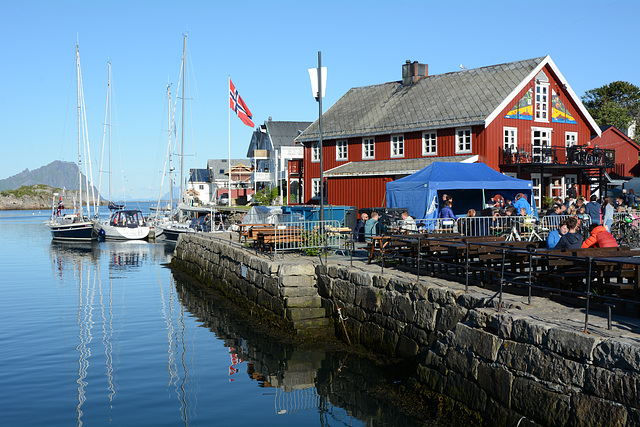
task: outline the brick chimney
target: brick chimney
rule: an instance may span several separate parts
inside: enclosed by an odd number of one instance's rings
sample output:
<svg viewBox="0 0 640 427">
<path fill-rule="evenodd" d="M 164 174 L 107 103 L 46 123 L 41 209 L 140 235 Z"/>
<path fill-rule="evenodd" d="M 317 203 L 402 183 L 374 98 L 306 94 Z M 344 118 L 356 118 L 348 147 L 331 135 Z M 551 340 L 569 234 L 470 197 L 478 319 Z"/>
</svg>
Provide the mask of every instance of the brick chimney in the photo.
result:
<svg viewBox="0 0 640 427">
<path fill-rule="evenodd" d="M 410 85 L 414 83 L 423 78 L 428 76 L 428 64 L 420 64 L 416 61 L 412 62 L 410 60 L 406 60 L 406 62 L 402 67 L 402 85 Z"/>
</svg>

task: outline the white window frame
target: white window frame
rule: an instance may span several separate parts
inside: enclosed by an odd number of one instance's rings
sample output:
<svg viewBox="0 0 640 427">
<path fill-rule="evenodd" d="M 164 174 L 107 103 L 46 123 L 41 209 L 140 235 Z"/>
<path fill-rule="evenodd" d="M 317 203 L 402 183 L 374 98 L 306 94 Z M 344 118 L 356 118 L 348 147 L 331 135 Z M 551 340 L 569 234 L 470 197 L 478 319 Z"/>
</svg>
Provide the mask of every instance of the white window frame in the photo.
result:
<svg viewBox="0 0 640 427">
<path fill-rule="evenodd" d="M 565 132 L 565 147 L 575 146 L 577 145 L 578 137 L 578 133 L 576 132 L 567 132 L 569 131 Z"/>
<path fill-rule="evenodd" d="M 552 148 L 552 133 L 553 129 L 551 128 L 531 127 L 531 146 L 532 162 L 539 163 L 543 161 L 542 148 Z M 546 139 L 541 136 L 536 138 L 535 135 L 536 132 L 546 132 L 548 136 Z M 541 144 L 537 145 L 536 146 L 535 141 L 539 139 Z"/>
<path fill-rule="evenodd" d="M 518 129 L 514 127 L 503 127 L 503 149 L 507 150 L 508 148 L 512 152 L 516 152 L 518 145 L 518 136 L 517 138 Z"/>
<path fill-rule="evenodd" d="M 457 154 L 472 153 L 472 130 L 469 126 L 464 128 L 455 128 L 455 153 Z"/>
<path fill-rule="evenodd" d="M 390 158 L 400 158 L 404 157 L 404 135 L 392 135 L 390 139 Z"/>
<path fill-rule="evenodd" d="M 423 132 L 422 137 L 422 156 L 437 156 L 437 131 L 426 131 L 428 132 Z"/>
<path fill-rule="evenodd" d="M 549 122 L 549 87 L 549 83 L 547 82 L 536 81 L 534 97 L 534 121 L 541 122 Z"/>
<path fill-rule="evenodd" d="M 365 159 L 375 159 L 375 138 L 371 137 L 366 137 L 362 139 L 362 158 Z"/>
<path fill-rule="evenodd" d="M 312 178 L 311 183 L 311 197 L 319 197 L 320 193 L 320 179 L 318 178 Z"/>
<path fill-rule="evenodd" d="M 535 200 L 538 205 L 541 206 L 541 196 L 540 198 L 541 190 L 541 174 L 539 173 L 532 173 L 530 177 L 531 180 L 533 185 L 532 188 L 533 195 Z M 531 202 L 530 199 L 529 202 Z"/>
<path fill-rule="evenodd" d="M 311 144 L 311 162 L 319 162 L 320 160 L 320 156 L 319 143 L 317 142 Z"/>
<path fill-rule="evenodd" d="M 336 160 L 339 161 L 344 161 L 348 160 L 348 140 L 338 140 L 336 143 Z"/>
</svg>

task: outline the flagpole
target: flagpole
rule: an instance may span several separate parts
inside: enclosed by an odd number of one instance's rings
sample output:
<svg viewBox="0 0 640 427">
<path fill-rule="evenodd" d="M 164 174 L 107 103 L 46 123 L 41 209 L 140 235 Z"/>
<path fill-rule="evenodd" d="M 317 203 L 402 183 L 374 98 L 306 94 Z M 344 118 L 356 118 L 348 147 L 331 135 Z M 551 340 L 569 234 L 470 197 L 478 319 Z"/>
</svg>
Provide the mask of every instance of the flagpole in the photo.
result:
<svg viewBox="0 0 640 427">
<path fill-rule="evenodd" d="M 228 188 L 228 205 L 230 208 L 231 204 L 231 172 L 230 151 L 231 144 L 230 129 L 230 107 L 228 110 L 228 123 L 229 127 L 228 138 L 229 136 L 228 145 L 228 171 L 229 169 Z M 231 84 L 230 75 L 228 77 L 229 81 L 229 85 L 228 86 L 230 91 Z"/>
</svg>

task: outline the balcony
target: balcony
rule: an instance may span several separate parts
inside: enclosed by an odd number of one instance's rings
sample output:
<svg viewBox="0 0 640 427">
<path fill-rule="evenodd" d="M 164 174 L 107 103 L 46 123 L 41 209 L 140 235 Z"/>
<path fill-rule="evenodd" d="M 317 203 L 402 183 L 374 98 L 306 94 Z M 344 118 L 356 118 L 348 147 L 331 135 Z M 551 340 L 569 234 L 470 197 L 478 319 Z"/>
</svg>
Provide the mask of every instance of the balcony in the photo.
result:
<svg viewBox="0 0 640 427">
<path fill-rule="evenodd" d="M 517 165 L 566 165 L 588 167 L 615 168 L 615 150 L 609 149 L 592 148 L 585 146 L 559 147 L 550 147 L 526 145 L 518 145 L 517 149 L 504 149 L 500 154 L 500 163 L 502 166 Z"/>
<path fill-rule="evenodd" d="M 270 156 L 270 151 L 268 150 L 254 150 L 252 154 L 251 158 L 256 159 L 268 159 Z"/>
<path fill-rule="evenodd" d="M 271 176 L 270 172 L 252 172 L 251 179 L 252 182 L 271 182 Z"/>
</svg>

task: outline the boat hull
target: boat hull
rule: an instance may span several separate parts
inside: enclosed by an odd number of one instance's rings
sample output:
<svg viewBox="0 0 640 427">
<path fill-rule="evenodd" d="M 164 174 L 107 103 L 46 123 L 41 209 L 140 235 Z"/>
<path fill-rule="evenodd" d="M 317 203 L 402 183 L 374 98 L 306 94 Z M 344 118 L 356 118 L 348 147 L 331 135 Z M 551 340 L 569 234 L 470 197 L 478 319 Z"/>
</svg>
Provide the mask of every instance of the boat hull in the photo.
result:
<svg viewBox="0 0 640 427">
<path fill-rule="evenodd" d="M 93 233 L 94 224 L 90 221 L 80 221 L 70 224 L 60 224 L 52 221 L 49 225 L 53 240 L 83 241 L 95 240 L 96 238 Z"/>
<path fill-rule="evenodd" d="M 121 226 L 114 226 L 107 223 L 102 223 L 98 222 L 95 226 L 95 233 L 98 238 L 106 240 L 143 240 L 148 238 L 149 234 L 150 228 L 146 226 L 137 226 L 133 227 Z"/>
</svg>

